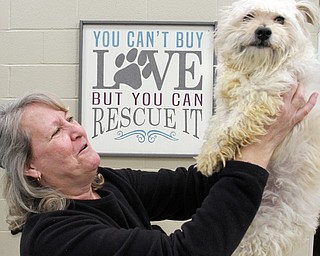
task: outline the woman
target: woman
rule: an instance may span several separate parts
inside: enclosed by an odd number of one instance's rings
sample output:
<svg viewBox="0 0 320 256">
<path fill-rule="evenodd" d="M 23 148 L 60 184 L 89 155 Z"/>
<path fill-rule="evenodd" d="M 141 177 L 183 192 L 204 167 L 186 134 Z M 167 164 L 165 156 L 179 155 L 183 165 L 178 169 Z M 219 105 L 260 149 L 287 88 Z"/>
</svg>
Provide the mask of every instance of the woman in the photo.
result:
<svg viewBox="0 0 320 256">
<path fill-rule="evenodd" d="M 221 172 L 210 177 L 202 176 L 193 165 L 187 169 L 179 167 L 174 171 L 162 169 L 157 172 L 144 172 L 127 169 L 115 170 L 99 167 L 100 159 L 97 153 L 91 147 L 84 129 L 74 120 L 63 105 L 43 94 L 31 94 L 0 109 L 0 164 L 5 170 L 5 196 L 9 205 L 8 224 L 13 233 L 22 232 L 20 252 L 22 256 L 40 255 L 95 255 L 213 255 L 222 256 L 231 255 L 241 240 L 254 217 L 259 206 L 268 175 L 266 169 L 273 151 L 291 129 L 307 115 L 316 103 L 317 94 L 312 94 L 307 103 L 304 103 L 302 87 L 297 85 L 289 92 L 284 95 L 284 106 L 280 111 L 275 124 L 267 128 L 268 133 L 262 137 L 260 143 L 255 143 L 242 149 L 239 157 L 233 161 L 229 161 Z M 163 219 L 188 220 L 180 229 L 169 235 L 151 226 L 150 221 Z"/>
</svg>

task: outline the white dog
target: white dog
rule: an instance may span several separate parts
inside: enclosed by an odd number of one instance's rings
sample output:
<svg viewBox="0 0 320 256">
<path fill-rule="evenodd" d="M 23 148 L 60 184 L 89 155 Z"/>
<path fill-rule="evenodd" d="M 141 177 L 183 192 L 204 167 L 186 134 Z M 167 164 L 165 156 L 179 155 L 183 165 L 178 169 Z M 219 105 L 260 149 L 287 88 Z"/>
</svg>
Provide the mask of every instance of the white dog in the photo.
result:
<svg viewBox="0 0 320 256">
<path fill-rule="evenodd" d="M 257 137 L 265 133 L 264 127 L 274 122 L 274 117 L 283 103 L 281 96 L 297 81 L 308 87 L 317 82 L 316 75 L 320 70 L 310 38 L 307 24 L 317 24 L 318 10 L 313 3 L 305 1 L 283 0 L 241 0 L 225 10 L 222 14 L 215 37 L 215 44 L 217 55 L 217 80 L 214 90 L 216 105 L 215 113 L 210 121 L 201 152 L 197 157 L 197 166 L 204 175 L 211 175 L 213 171 L 218 171 L 226 160 L 234 159 L 241 147 L 257 141 Z M 320 115 L 314 109 L 301 123 L 296 126 L 274 153 L 268 167 L 270 175 L 258 213 L 240 245 L 233 255 L 242 256 L 277 256 L 290 255 L 297 246 L 313 235 L 318 224 L 318 217 L 320 209 Z"/>
</svg>

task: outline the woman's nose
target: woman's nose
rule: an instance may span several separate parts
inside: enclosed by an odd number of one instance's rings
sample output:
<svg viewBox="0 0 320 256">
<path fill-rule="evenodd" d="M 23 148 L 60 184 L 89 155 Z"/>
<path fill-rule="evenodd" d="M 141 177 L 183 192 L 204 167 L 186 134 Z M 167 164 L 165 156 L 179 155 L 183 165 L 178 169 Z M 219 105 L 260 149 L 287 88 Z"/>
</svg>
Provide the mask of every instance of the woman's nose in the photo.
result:
<svg viewBox="0 0 320 256">
<path fill-rule="evenodd" d="M 77 122 L 72 122 L 74 123 L 69 123 L 68 129 L 69 129 L 71 139 L 74 140 L 75 140 L 83 136 L 82 128 L 81 127 Z"/>
</svg>

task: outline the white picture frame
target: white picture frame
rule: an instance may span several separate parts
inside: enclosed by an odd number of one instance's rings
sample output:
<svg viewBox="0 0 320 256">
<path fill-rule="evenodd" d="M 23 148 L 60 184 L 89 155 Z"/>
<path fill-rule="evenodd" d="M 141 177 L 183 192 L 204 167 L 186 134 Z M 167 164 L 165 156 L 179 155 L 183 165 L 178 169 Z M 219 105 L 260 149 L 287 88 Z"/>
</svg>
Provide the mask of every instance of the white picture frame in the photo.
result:
<svg viewBox="0 0 320 256">
<path fill-rule="evenodd" d="M 213 34 L 216 23 L 194 22 L 190 23 L 186 22 L 174 23 L 170 22 L 80 21 L 79 121 L 87 132 L 91 144 L 100 155 L 133 155 L 156 156 L 193 156 L 199 153 L 202 144 L 204 132 L 213 110 L 214 59 Z"/>
</svg>

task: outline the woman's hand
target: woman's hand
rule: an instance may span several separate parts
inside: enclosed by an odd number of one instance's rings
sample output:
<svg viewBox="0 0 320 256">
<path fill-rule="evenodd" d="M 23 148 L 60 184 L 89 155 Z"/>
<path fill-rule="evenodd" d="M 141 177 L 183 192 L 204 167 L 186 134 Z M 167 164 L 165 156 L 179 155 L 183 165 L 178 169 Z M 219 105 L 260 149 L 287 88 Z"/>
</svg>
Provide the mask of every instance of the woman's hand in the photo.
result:
<svg viewBox="0 0 320 256">
<path fill-rule="evenodd" d="M 251 144 L 241 149 L 241 155 L 235 159 L 238 160 L 249 162 L 259 165 L 266 168 L 275 149 L 279 145 L 292 129 L 295 125 L 304 119 L 313 108 L 317 101 L 318 93 L 313 93 L 310 97 L 307 102 L 305 102 L 304 91 L 304 87 L 300 84 L 295 84 L 291 90 L 283 95 L 283 99 L 284 103 L 280 110 L 274 123 L 270 126 L 266 128 L 267 134 L 261 137 L 259 142 Z"/>
</svg>

